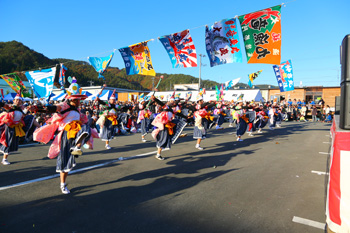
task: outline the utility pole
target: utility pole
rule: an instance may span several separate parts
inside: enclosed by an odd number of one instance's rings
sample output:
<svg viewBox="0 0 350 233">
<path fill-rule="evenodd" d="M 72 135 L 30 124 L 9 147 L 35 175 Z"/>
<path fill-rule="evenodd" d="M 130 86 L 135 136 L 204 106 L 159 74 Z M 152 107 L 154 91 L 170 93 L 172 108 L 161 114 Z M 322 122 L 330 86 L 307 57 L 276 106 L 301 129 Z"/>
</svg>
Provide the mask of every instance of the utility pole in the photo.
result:
<svg viewBox="0 0 350 233">
<path fill-rule="evenodd" d="M 201 68 L 202 64 L 201 59 L 203 57 L 207 57 L 205 55 L 201 54 L 199 54 L 200 59 L 199 66 L 199 80 L 198 87 L 198 91 L 200 91 L 201 85 Z"/>
</svg>

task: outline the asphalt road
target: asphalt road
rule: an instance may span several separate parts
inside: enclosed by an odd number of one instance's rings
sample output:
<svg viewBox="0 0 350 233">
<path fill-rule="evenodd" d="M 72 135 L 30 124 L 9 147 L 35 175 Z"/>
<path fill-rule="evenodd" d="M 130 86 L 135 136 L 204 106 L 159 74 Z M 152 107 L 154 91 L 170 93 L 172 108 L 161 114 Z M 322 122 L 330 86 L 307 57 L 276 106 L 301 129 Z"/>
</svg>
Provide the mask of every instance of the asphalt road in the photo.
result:
<svg viewBox="0 0 350 233">
<path fill-rule="evenodd" d="M 83 233 L 90 232 L 171 233 L 268 232 L 325 232 L 321 229 L 325 221 L 325 174 L 316 172 L 326 172 L 330 138 L 329 136 L 330 124 L 312 123 L 284 122 L 282 127 L 271 131 L 265 128 L 263 133 L 250 137 L 245 133 L 243 142 L 235 142 L 234 128 L 227 128 L 223 130 L 211 130 L 201 144 L 205 149 L 201 151 L 195 149 L 195 141 L 192 137 L 192 127 L 186 127 L 187 137 L 179 139 L 171 150 L 162 152 L 167 160 L 159 161 L 154 158 L 156 150 L 155 143 L 149 134 L 145 137 L 151 141 L 142 144 L 140 134 L 119 136 L 111 142 L 112 150 L 105 150 L 103 141 L 96 140 L 94 150 L 84 150 L 84 155 L 78 158 L 75 173 L 68 176 L 68 187 L 72 193 L 68 195 L 61 194 L 59 187 L 59 178 L 54 176 L 56 160 L 51 160 L 46 157 L 50 145 L 40 145 L 21 147 L 19 151 L 9 156 L 9 160 L 12 164 L 8 166 L 0 165 L 0 232 L 36 232 Z M 319 227 L 309 226 L 311 221 L 316 221 Z M 305 219 L 306 225 L 292 220 Z"/>
</svg>

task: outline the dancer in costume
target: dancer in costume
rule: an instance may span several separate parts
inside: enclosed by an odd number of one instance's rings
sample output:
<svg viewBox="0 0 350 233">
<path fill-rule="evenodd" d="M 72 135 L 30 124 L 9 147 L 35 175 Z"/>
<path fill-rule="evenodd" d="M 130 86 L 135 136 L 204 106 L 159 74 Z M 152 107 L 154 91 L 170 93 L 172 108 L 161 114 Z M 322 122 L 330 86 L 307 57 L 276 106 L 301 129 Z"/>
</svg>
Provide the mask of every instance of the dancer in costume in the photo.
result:
<svg viewBox="0 0 350 233">
<path fill-rule="evenodd" d="M 254 132 L 256 131 L 255 123 L 256 117 L 256 113 L 254 109 L 254 106 L 250 105 L 249 104 L 247 111 L 245 111 L 246 116 L 249 120 L 247 127 L 247 131 L 249 136 L 254 136 L 253 133 Z"/>
<path fill-rule="evenodd" d="M 275 107 L 274 109 L 271 105 L 269 108 L 268 114 L 269 118 L 269 128 L 270 130 L 274 130 L 274 128 L 276 124 Z"/>
<path fill-rule="evenodd" d="M 255 127 L 258 128 L 258 133 L 262 133 L 262 129 L 266 126 L 267 123 L 269 118 L 263 108 L 259 108 L 261 109 L 257 109 L 256 121 L 255 122 Z"/>
<path fill-rule="evenodd" d="M 185 102 L 181 104 L 181 113 L 188 118 L 186 120 L 188 125 L 194 125 L 194 118 L 193 114 L 195 111 L 195 103 L 189 102 L 187 102 L 191 99 L 192 95 L 192 92 L 188 92 L 186 95 Z"/>
<path fill-rule="evenodd" d="M 23 128 L 25 127 L 24 119 L 25 115 L 30 109 L 25 108 L 23 105 L 23 100 L 21 96 L 17 94 L 14 99 L 12 105 L 6 104 L 0 102 L 0 107 L 3 107 L 6 111 L 1 114 L 0 117 L 0 150 L 3 154 L 3 158 L 2 163 L 4 165 L 10 165 L 10 162 L 8 162 L 8 157 L 10 153 L 18 150 L 19 142 L 19 137 L 25 137 L 26 134 Z M 36 124 L 37 128 L 39 125 L 34 119 L 34 115 L 28 115 L 25 120 L 27 123 L 26 129 L 28 130 L 31 128 L 32 124 Z"/>
<path fill-rule="evenodd" d="M 175 104 L 173 100 L 168 101 L 166 105 L 153 96 L 152 95 L 151 99 L 161 106 L 162 106 L 162 110 L 155 118 L 151 124 L 158 128 L 153 130 L 152 135 L 155 140 L 156 140 L 157 154 L 155 158 L 159 160 L 165 160 L 161 155 L 162 150 L 170 150 L 172 144 L 174 144 L 176 140 L 179 136 L 187 123 L 182 124 L 182 121 L 174 120 L 175 115 L 185 118 L 187 117 L 178 112 L 173 112 L 172 107 L 175 107 Z"/>
<path fill-rule="evenodd" d="M 82 100 L 88 97 L 80 94 L 78 83 L 72 83 L 68 92 L 69 96 L 66 98 L 66 102 L 63 102 L 56 105 L 48 106 L 44 107 L 44 110 L 51 113 L 55 113 L 47 122 L 48 124 L 38 129 L 34 133 L 34 140 L 39 142 L 48 143 L 56 131 L 57 129 L 59 132 L 49 149 L 48 157 L 52 159 L 57 157 L 56 172 L 60 173 L 60 189 L 63 194 L 69 194 L 70 192 L 67 187 L 66 182 L 68 174 L 76 165 L 75 158 L 82 154 L 81 145 L 88 144 L 91 150 L 93 147 L 93 140 L 91 136 L 98 138 L 97 130 L 90 128 L 86 114 L 80 113 L 79 108 L 81 99 Z"/>
<path fill-rule="evenodd" d="M 137 123 L 142 123 L 140 124 L 141 132 L 141 141 L 143 142 L 147 142 L 147 139 L 146 141 L 145 137 L 148 133 L 149 130 L 151 126 L 151 119 L 150 119 L 153 113 L 147 108 L 149 104 L 145 101 L 144 96 L 145 95 L 141 94 L 139 99 L 138 112 L 138 116 Z M 152 103 L 151 99 L 150 102 Z"/>
<path fill-rule="evenodd" d="M 226 107 L 228 107 L 227 114 L 229 117 L 229 126 L 230 128 L 234 127 L 233 124 L 234 122 L 235 124 L 235 121 L 232 114 L 233 113 L 232 109 L 235 109 L 235 105 L 232 99 L 231 103 Z"/>
<path fill-rule="evenodd" d="M 100 137 L 104 142 L 105 140 L 105 147 L 107 150 L 111 149 L 110 145 L 109 144 L 110 141 L 115 135 L 118 123 L 117 118 L 117 110 L 118 106 L 116 103 L 116 98 L 114 92 L 112 92 L 114 93 L 110 96 L 108 104 L 105 103 L 98 98 L 99 97 L 96 98 L 100 105 L 105 105 L 107 108 L 100 116 L 97 122 L 99 124 L 100 128 Z"/>
<path fill-rule="evenodd" d="M 224 123 L 225 119 L 223 118 L 227 115 L 224 112 L 223 107 L 221 102 L 219 102 L 216 104 L 216 108 L 215 108 L 213 113 L 216 125 L 216 130 L 220 130 L 224 128 L 220 126 Z"/>
<path fill-rule="evenodd" d="M 130 113 L 130 109 L 131 107 L 127 105 L 117 105 L 117 116 L 118 114 L 117 120 L 118 124 L 117 126 L 119 131 L 123 134 L 125 134 L 130 131 L 131 126 L 130 117 L 131 119 Z"/>
<path fill-rule="evenodd" d="M 281 127 L 282 123 L 282 112 L 281 108 L 280 108 L 277 106 L 276 105 L 275 111 L 276 123 L 276 127 L 279 128 Z"/>
<path fill-rule="evenodd" d="M 172 140 L 172 144 L 174 144 L 176 140 L 180 137 L 185 137 L 188 135 L 185 133 L 178 134 L 181 133 L 188 123 L 187 122 L 188 116 L 182 113 L 182 106 L 180 98 L 180 93 L 177 94 L 172 96 L 169 101 L 170 101 L 170 105 L 173 111 L 174 117 L 175 118 L 171 121 L 176 124 L 175 129 L 175 130 L 177 133 L 173 136 Z"/>
<path fill-rule="evenodd" d="M 247 124 L 249 121 L 249 119 L 245 116 L 242 105 L 243 105 L 243 101 L 241 100 L 237 102 L 239 103 L 238 104 L 232 114 L 234 119 L 236 120 L 236 131 L 237 141 L 244 141 L 241 138 L 244 134 L 247 128 Z"/>
<path fill-rule="evenodd" d="M 196 142 L 195 148 L 199 150 L 203 150 L 205 148 L 200 147 L 200 144 L 202 140 L 206 138 L 207 130 L 209 129 L 209 125 L 213 122 L 213 118 L 215 117 L 210 116 L 210 112 L 209 114 L 206 109 L 209 109 L 215 106 L 215 103 L 204 103 L 203 98 L 203 92 L 199 92 L 197 96 L 197 101 L 196 110 L 194 113 L 195 121 L 195 125 L 193 134 L 193 138 L 197 140 L 197 144 Z"/>
</svg>

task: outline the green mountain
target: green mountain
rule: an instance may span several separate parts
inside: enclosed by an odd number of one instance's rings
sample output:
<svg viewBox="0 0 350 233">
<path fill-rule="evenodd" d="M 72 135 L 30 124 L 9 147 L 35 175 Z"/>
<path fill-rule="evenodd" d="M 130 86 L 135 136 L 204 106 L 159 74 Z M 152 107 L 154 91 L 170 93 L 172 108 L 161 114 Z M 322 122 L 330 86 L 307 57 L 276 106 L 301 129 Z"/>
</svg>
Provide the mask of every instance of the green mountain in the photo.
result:
<svg viewBox="0 0 350 233">
<path fill-rule="evenodd" d="M 20 71 L 25 71 L 30 70 L 34 68 L 37 69 L 40 67 L 54 66 L 56 63 L 52 60 L 37 52 L 25 46 L 21 43 L 16 41 L 11 41 L 9 42 L 0 42 L 0 74 L 5 74 Z"/>
<path fill-rule="evenodd" d="M 57 75 L 58 77 L 59 65 L 62 62 L 68 69 L 65 76 L 73 76 L 77 77 L 78 81 L 81 86 L 88 86 L 92 85 L 96 86 L 105 84 L 104 83 L 103 79 L 98 79 L 98 74 L 91 65 L 87 62 L 61 58 L 53 59 L 48 58 L 42 54 L 31 49 L 19 42 L 15 41 L 8 42 L 0 42 L 0 74 L 4 74 L 23 71 L 34 70 L 41 68 L 53 67 L 57 65 Z M 158 90 L 163 91 L 172 90 L 174 84 L 183 84 L 198 83 L 198 78 L 189 75 L 179 74 L 167 74 L 157 73 L 157 77 L 154 78 L 149 76 L 137 75 L 126 75 L 125 68 L 121 69 L 114 67 L 110 67 L 104 74 L 107 86 L 114 87 L 137 90 L 151 90 L 153 86 L 157 85 L 160 76 L 163 74 L 164 78 L 159 86 Z M 208 80 L 201 80 L 203 87 L 209 89 L 219 84 L 217 82 Z M 246 84 L 239 83 L 237 86 L 246 87 Z M 25 75 L 20 74 L 21 79 L 26 80 Z M 67 82 L 66 87 L 70 86 Z"/>
</svg>

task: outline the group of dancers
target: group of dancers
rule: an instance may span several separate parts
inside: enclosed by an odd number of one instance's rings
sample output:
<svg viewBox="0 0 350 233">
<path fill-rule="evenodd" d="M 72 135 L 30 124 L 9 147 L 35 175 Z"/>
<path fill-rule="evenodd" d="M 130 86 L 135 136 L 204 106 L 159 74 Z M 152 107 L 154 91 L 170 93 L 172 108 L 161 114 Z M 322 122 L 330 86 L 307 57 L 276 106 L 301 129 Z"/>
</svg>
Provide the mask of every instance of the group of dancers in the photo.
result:
<svg viewBox="0 0 350 233">
<path fill-rule="evenodd" d="M 5 110 L 0 116 L 0 150 L 3 154 L 2 165 L 9 165 L 8 157 L 10 153 L 18 150 L 19 138 L 33 134 L 33 140 L 43 143 L 47 143 L 53 140 L 47 156 L 52 159 L 57 157 L 56 172 L 60 173 L 60 189 L 63 194 L 70 194 L 66 184 L 68 174 L 76 165 L 76 158 L 82 155 L 82 147 L 92 149 L 94 137 L 106 142 L 105 149 L 111 149 L 110 142 L 116 135 L 116 129 L 120 124 L 117 116 L 120 112 L 121 107 L 117 105 L 114 94 L 110 97 L 108 103 L 104 103 L 97 98 L 95 101 L 105 104 L 107 109 L 100 116 L 96 123 L 100 126 L 100 134 L 86 115 L 80 112 L 80 103 L 88 97 L 80 93 L 75 82 L 75 87 L 71 85 L 68 92 L 69 94 L 65 101 L 57 104 L 40 107 L 32 106 L 27 107 L 23 106 L 23 100 L 19 94 L 15 97 L 12 105 L 0 103 Z M 162 102 L 153 95 L 147 100 L 141 98 L 137 107 L 138 117 L 137 121 L 141 127 L 141 142 L 147 142 L 146 135 L 151 131 L 152 136 L 156 142 L 157 152 L 155 158 L 159 160 L 165 159 L 162 155 L 162 150 L 169 150 L 179 137 L 187 136 L 182 131 L 189 124 L 194 124 L 193 137 L 196 141 L 195 148 L 203 151 L 201 144 L 206 137 L 209 129 L 221 130 L 226 117 L 230 119 L 230 127 L 235 121 L 237 141 L 244 141 L 240 138 L 246 131 L 252 136 L 254 131 L 260 132 L 268 123 L 271 130 L 275 126 L 279 127 L 281 121 L 280 110 L 275 106 L 268 106 L 243 104 L 243 100 L 227 104 L 220 102 L 203 102 L 203 92 L 199 92 L 195 102 L 183 101 L 173 95 L 168 102 Z M 54 113 L 42 128 L 35 122 L 33 115 L 26 115 L 27 111 Z M 36 128 L 33 133 L 32 128 Z"/>
</svg>

